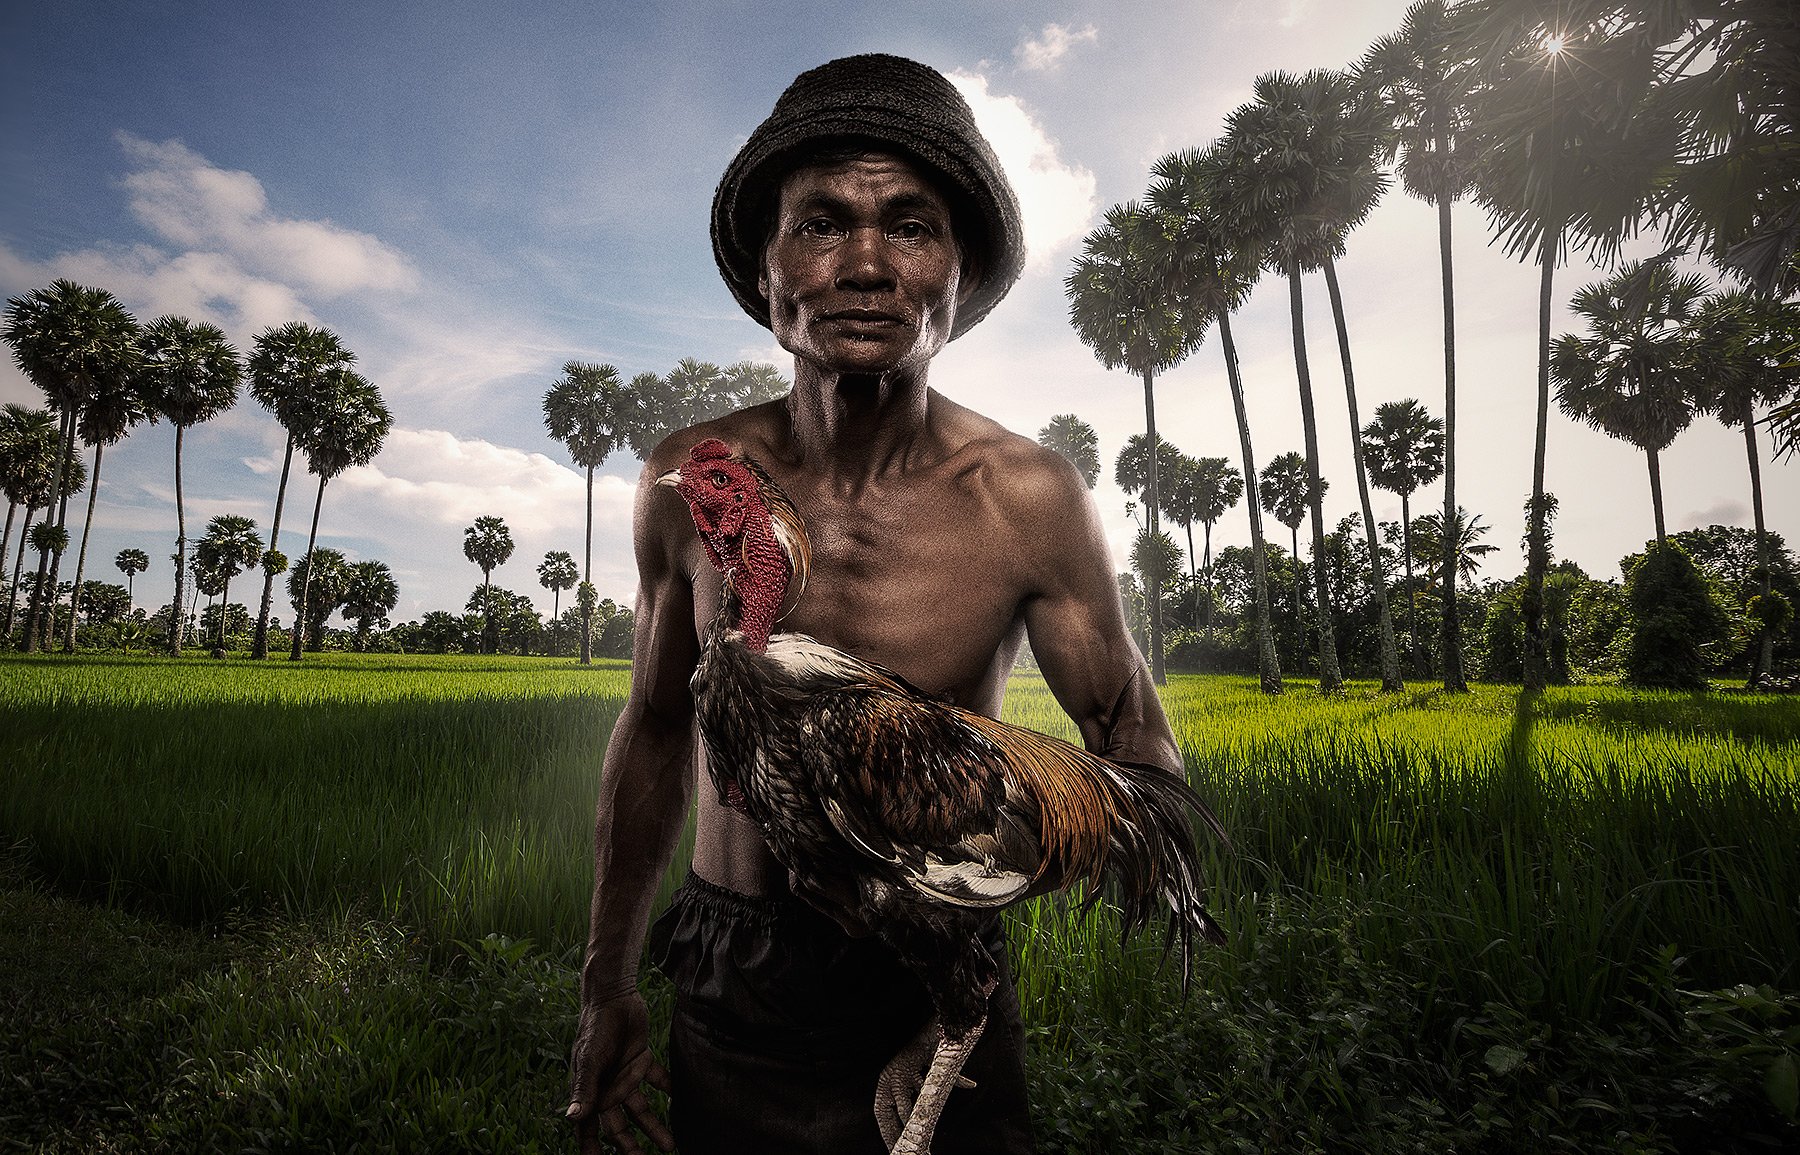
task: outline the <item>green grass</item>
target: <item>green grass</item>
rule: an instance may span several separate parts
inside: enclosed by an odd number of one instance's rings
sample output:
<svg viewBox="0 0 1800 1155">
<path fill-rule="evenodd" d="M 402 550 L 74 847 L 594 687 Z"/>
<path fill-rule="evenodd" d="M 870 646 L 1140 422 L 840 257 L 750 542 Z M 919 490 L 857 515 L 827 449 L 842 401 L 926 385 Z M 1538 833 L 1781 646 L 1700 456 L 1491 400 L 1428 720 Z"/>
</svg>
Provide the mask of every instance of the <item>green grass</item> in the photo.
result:
<svg viewBox="0 0 1800 1155">
<path fill-rule="evenodd" d="M 1800 699 L 1739 694 L 1653 695 L 1602 687 L 1381 695 L 1367 684 L 1328 700 L 1301 686 L 1270 700 L 1249 679 L 1184 677 L 1163 695 L 1193 779 L 1233 832 L 1234 847 L 1214 853 L 1215 909 L 1233 941 L 1199 958 L 1187 993 L 1153 934 L 1121 945 L 1110 910 L 1050 897 L 1014 913 L 1011 940 L 1031 1039 L 1034 1100 L 1045 1151 L 1452 1150 L 1755 1151 L 1796 1141 L 1793 1098 L 1800 1018 Z M 24 1094 L 17 1112 L 0 1099 L 0 1130 L 53 1150 L 133 1149 L 122 1135 L 157 1134 L 170 1150 L 429 1148 L 520 1150 L 565 1142 L 554 1110 L 574 1008 L 571 964 L 583 938 L 600 752 L 627 688 L 627 669 L 557 660 L 342 656 L 291 663 L 0 657 L 0 828 L 17 872 L 0 914 L 65 928 L 0 954 L 0 990 L 24 990 L 22 1028 L 0 1034 L 0 1087 Z M 1075 732 L 1039 678 L 1014 678 L 1005 716 L 1072 739 Z M 101 1061 L 83 1039 L 121 1037 Z"/>
</svg>

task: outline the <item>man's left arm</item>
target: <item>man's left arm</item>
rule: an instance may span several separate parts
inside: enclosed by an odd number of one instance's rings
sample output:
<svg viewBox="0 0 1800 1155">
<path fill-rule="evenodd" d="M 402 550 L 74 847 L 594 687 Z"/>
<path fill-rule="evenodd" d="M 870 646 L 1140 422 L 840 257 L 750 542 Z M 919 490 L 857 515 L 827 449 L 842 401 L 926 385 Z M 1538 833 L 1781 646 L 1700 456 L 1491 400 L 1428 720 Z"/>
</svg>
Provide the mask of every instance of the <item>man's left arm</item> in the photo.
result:
<svg viewBox="0 0 1800 1155">
<path fill-rule="evenodd" d="M 1023 608 L 1028 637 L 1043 676 L 1061 706 L 1079 726 L 1086 749 L 1109 759 L 1160 766 L 1184 778 L 1183 761 L 1144 660 L 1128 633 L 1112 562 L 1094 502 L 1073 468 L 1059 458 L 1045 464 L 1033 480 L 1031 531 L 1025 535 L 1028 568 L 1036 587 Z"/>
</svg>

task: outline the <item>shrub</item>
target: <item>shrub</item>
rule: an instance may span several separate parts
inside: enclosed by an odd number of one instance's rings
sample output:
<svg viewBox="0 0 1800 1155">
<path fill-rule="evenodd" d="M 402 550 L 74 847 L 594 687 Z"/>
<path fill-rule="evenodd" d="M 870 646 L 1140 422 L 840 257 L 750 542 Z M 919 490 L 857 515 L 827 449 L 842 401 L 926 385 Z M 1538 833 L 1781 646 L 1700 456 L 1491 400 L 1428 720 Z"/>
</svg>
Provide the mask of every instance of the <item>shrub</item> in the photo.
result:
<svg viewBox="0 0 1800 1155">
<path fill-rule="evenodd" d="M 1725 640 L 1731 623 L 1712 585 L 1683 548 L 1674 542 L 1652 544 L 1627 576 L 1626 599 L 1633 634 L 1626 657 L 1626 679 L 1637 686 L 1674 689 L 1706 689 L 1707 650 Z"/>
</svg>

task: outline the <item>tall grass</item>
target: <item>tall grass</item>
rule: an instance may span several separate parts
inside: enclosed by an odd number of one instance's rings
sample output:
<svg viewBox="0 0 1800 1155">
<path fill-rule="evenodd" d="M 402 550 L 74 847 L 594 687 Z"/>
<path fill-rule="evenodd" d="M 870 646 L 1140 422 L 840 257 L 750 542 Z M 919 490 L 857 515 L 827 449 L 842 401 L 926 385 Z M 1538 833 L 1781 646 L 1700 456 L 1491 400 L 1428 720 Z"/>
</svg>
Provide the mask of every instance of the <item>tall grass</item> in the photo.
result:
<svg viewBox="0 0 1800 1155">
<path fill-rule="evenodd" d="M 1511 1149 L 1550 1134 L 1606 1135 L 1617 1150 L 1679 1149 L 1681 1119 L 1717 1126 L 1720 1106 L 1777 1086 L 1800 1046 L 1800 698 L 1636 693 L 1597 687 L 1380 695 L 1369 685 L 1326 699 L 1303 687 L 1270 699 L 1249 678 L 1174 678 L 1163 696 L 1192 779 L 1232 832 L 1233 846 L 1210 851 L 1214 907 L 1232 942 L 1200 958 L 1188 993 L 1153 935 L 1121 944 L 1111 909 L 1051 896 L 1013 912 L 1011 938 L 1048 1150 L 1211 1150 L 1221 1128 L 1263 1149 Z M 414 927 L 440 950 L 496 932 L 563 954 L 585 940 L 592 814 L 602 750 L 629 683 L 627 668 L 540 660 L 345 656 L 298 664 L 0 657 L 0 835 L 55 885 L 195 920 L 269 907 L 301 915 L 375 911 Z M 1073 739 L 1076 732 L 1039 678 L 1012 679 L 1007 719 Z"/>
</svg>

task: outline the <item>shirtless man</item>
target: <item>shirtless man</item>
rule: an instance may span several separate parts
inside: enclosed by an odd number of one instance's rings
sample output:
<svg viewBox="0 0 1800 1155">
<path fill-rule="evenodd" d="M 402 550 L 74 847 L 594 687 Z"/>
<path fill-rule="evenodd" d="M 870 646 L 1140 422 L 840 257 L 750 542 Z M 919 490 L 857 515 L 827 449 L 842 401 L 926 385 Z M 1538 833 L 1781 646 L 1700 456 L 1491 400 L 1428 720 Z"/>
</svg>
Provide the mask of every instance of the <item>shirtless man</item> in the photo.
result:
<svg viewBox="0 0 1800 1155">
<path fill-rule="evenodd" d="M 715 254 L 735 295 L 796 359 L 792 395 L 674 434 L 651 455 L 638 490 L 635 542 L 640 578 L 632 690 L 606 752 L 596 824 L 596 877 L 569 1108 L 584 1153 L 598 1153 L 602 1135 L 621 1151 L 639 1152 L 632 1124 L 666 1151 L 678 1138 L 683 1152 L 883 1152 L 872 1109 L 876 1073 L 930 1016 L 922 988 L 877 941 L 831 921 L 797 897 L 752 823 L 700 790 L 692 873 L 651 935 L 652 954 L 678 991 L 669 1072 L 652 1057 L 637 975 L 649 911 L 695 795 L 697 745 L 688 683 L 722 589 L 681 500 L 653 483 L 713 436 L 761 462 L 806 518 L 814 562 L 806 593 L 782 625 L 893 669 L 915 684 L 975 711 L 997 715 L 1018 648 L 1028 637 L 1048 683 L 1095 753 L 1181 771 L 1180 757 L 1141 657 L 1128 637 L 1099 517 L 1076 471 L 1059 457 L 928 388 L 931 357 L 999 302 L 1024 261 L 1015 199 L 964 101 L 936 71 L 895 57 L 853 57 L 802 74 L 729 168 L 714 204 Z M 1007 974 L 991 1001 L 989 1027 L 964 1072 L 977 1086 L 954 1093 L 933 1142 L 936 1153 L 1031 1151 L 1024 1093 L 1022 1025 Z M 643 1084 L 672 1092 L 673 1136 L 647 1107 Z M 991 949 L 1004 960 L 996 921 Z"/>
</svg>

